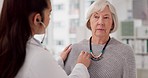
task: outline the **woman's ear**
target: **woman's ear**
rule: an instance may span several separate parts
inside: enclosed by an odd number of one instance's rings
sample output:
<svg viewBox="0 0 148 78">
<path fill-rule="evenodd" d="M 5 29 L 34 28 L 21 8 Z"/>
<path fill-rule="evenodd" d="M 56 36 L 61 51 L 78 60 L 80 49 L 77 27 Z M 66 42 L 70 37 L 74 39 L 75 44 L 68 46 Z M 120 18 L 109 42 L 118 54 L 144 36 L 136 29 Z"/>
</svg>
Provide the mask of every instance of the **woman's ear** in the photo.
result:
<svg viewBox="0 0 148 78">
<path fill-rule="evenodd" d="M 87 25 L 87 28 L 91 30 L 90 21 L 90 19 L 89 19 L 86 25 Z"/>
<path fill-rule="evenodd" d="M 33 19 L 33 23 L 36 25 L 40 25 L 41 19 L 42 19 L 40 14 L 38 13 L 34 15 Z"/>
<path fill-rule="evenodd" d="M 110 32 L 114 29 L 114 21 L 111 27 Z"/>
</svg>

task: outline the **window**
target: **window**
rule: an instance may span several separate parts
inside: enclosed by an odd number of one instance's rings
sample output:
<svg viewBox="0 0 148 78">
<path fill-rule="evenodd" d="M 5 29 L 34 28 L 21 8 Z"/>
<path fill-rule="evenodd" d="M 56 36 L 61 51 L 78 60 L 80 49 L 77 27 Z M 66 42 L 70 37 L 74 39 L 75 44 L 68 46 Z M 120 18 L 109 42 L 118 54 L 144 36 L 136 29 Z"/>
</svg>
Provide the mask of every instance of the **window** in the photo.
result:
<svg viewBox="0 0 148 78">
<path fill-rule="evenodd" d="M 55 22 L 54 23 L 54 27 L 57 28 L 61 28 L 62 27 L 62 23 L 59 21 Z"/>
<path fill-rule="evenodd" d="M 64 41 L 62 40 L 56 40 L 56 45 L 62 46 L 63 44 L 64 46 Z"/>
<path fill-rule="evenodd" d="M 59 5 L 55 5 L 54 8 L 55 10 L 60 11 L 58 10 L 63 10 L 64 9 L 64 5 L 62 4 L 57 4 Z"/>
<path fill-rule="evenodd" d="M 75 14 L 79 13 L 79 0 L 70 0 L 69 6 L 71 6 L 69 8 L 70 14 Z"/>
<path fill-rule="evenodd" d="M 70 22 L 70 29 L 69 30 L 70 34 L 72 34 L 76 33 L 76 27 L 80 26 L 79 25 L 79 19 L 71 19 Z"/>
<path fill-rule="evenodd" d="M 70 26 L 75 26 L 73 27 L 79 26 L 79 19 L 70 19 Z"/>
</svg>

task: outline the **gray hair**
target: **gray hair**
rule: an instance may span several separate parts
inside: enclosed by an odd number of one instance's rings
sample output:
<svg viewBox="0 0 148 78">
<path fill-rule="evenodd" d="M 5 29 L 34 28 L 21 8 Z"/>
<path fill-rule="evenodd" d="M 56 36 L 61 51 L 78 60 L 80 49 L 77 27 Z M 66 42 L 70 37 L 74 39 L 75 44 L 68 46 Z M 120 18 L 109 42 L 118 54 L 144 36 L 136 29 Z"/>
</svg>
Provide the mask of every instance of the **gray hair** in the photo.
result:
<svg viewBox="0 0 148 78">
<path fill-rule="evenodd" d="M 112 14 L 113 22 L 113 29 L 111 29 L 111 33 L 116 31 L 117 30 L 118 22 L 117 14 L 115 9 L 113 5 L 111 4 L 109 4 L 111 3 L 106 0 L 97 0 L 89 7 L 86 17 L 86 24 L 87 28 L 91 30 L 90 25 L 89 27 L 90 23 L 89 25 L 89 20 L 92 14 L 93 13 L 98 11 L 102 11 L 105 7 L 106 6 L 108 6 Z"/>
</svg>

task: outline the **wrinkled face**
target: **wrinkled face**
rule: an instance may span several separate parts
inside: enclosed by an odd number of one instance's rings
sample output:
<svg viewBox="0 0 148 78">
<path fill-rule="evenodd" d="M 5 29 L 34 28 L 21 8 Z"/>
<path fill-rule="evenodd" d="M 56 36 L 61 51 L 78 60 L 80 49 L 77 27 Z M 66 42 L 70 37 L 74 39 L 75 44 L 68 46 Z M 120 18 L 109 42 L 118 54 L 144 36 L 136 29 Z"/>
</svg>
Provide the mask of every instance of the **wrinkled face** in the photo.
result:
<svg viewBox="0 0 148 78">
<path fill-rule="evenodd" d="M 113 25 L 113 22 L 112 15 L 108 6 L 107 5 L 104 9 L 104 10 L 93 13 L 90 18 L 89 23 L 90 21 L 90 26 L 92 33 L 93 36 L 97 36 L 100 37 L 105 36 L 109 36 L 111 30 Z"/>
</svg>

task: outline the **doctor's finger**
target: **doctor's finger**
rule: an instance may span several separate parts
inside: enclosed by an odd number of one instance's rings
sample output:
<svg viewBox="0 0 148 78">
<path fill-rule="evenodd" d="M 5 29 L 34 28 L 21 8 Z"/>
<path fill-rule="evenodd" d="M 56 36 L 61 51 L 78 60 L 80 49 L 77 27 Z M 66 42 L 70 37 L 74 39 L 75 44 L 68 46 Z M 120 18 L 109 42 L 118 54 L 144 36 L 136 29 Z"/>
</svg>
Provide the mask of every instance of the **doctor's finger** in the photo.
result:
<svg viewBox="0 0 148 78">
<path fill-rule="evenodd" d="M 71 49 L 72 44 L 68 45 L 64 50 L 65 51 L 69 49 Z"/>
</svg>

